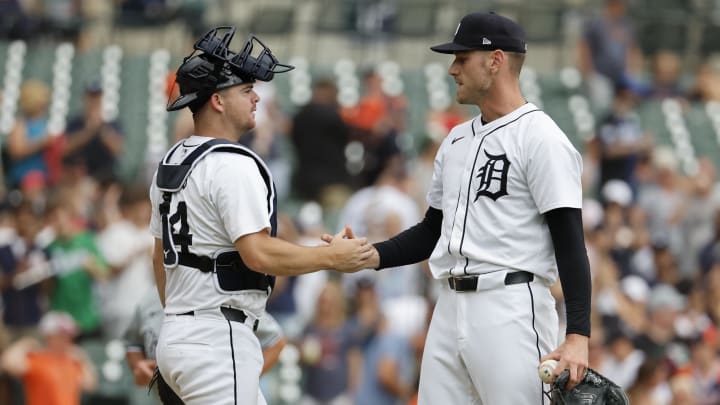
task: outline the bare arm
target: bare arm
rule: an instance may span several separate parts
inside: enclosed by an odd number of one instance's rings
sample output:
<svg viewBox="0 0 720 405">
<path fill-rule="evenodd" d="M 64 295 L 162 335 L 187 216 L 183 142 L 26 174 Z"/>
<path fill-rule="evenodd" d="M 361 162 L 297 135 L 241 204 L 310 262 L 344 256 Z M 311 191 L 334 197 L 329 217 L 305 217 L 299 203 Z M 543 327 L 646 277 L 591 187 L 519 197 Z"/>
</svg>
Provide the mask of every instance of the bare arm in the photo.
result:
<svg viewBox="0 0 720 405">
<path fill-rule="evenodd" d="M 137 386 L 146 387 L 150 382 L 154 373 L 154 370 L 156 366 L 156 361 L 151 359 L 147 359 L 143 353 L 138 351 L 126 351 L 126 359 L 134 377 L 134 381 Z"/>
<path fill-rule="evenodd" d="M 124 144 L 124 140 L 121 134 L 113 127 L 109 125 L 104 125 L 101 129 L 100 135 L 102 143 L 109 149 L 113 156 L 118 156 L 122 152 Z"/>
<path fill-rule="evenodd" d="M 35 348 L 39 347 L 39 343 L 34 338 L 26 337 L 19 340 L 8 347 L 3 354 L 0 360 L 3 369 L 9 374 L 16 378 L 20 378 L 28 371 L 29 365 L 27 359 L 27 354 Z"/>
<path fill-rule="evenodd" d="M 153 255 L 153 269 L 155 277 L 156 285 L 162 306 L 165 307 L 165 291 L 166 277 L 163 260 L 164 257 L 162 245 L 162 240 L 155 238 L 155 245 Z"/>
<path fill-rule="evenodd" d="M 73 352 L 73 356 L 80 362 L 82 369 L 81 382 L 81 386 L 84 391 L 92 391 L 96 389 L 98 384 L 97 372 L 92 362 L 84 351 L 80 347 L 75 347 Z"/>
<path fill-rule="evenodd" d="M 377 367 L 377 374 L 380 384 L 389 392 L 399 398 L 409 398 L 411 394 L 409 387 L 400 381 L 397 365 L 394 359 L 386 358 L 381 358 Z"/>
<path fill-rule="evenodd" d="M 10 156 L 14 159 L 21 159 L 37 153 L 47 146 L 50 139 L 47 135 L 40 139 L 32 141 L 28 138 L 26 125 L 23 121 L 18 120 L 8 136 L 8 151 Z"/>
<path fill-rule="evenodd" d="M 333 269 L 344 272 L 351 272 L 364 268 L 364 263 L 373 253 L 374 249 L 367 242 L 366 238 L 348 239 L 343 238 L 345 231 L 339 232 L 328 246 L 312 247 L 304 247 L 276 238 L 271 237 L 267 231 L 263 230 L 258 232 L 242 236 L 234 244 L 247 266 L 258 272 L 275 275 L 298 275 L 325 269 Z"/>
<path fill-rule="evenodd" d="M 263 353 L 264 364 L 262 369 L 261 374 L 262 375 L 266 374 L 277 362 L 282 351 L 286 344 L 286 340 L 284 337 L 280 337 L 275 343 L 268 347 L 263 349 L 262 353 Z"/>
</svg>

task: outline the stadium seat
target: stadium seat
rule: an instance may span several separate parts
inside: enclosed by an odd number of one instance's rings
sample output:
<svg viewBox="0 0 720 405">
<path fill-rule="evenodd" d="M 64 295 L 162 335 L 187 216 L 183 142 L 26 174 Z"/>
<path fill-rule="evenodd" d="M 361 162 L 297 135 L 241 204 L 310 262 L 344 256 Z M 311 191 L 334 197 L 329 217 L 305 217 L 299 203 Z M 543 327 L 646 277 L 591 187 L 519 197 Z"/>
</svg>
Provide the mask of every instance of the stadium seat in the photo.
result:
<svg viewBox="0 0 720 405">
<path fill-rule="evenodd" d="M 436 1 L 430 0 L 416 1 L 406 1 L 398 2 L 397 7 L 398 12 L 395 22 L 394 30 L 395 34 L 402 36 L 423 36 L 435 34 L 435 25 L 437 10 L 439 5 Z"/>
<path fill-rule="evenodd" d="M 294 29 L 294 21 L 295 9 L 292 5 L 286 6 L 273 5 L 255 9 L 254 15 L 250 23 L 249 31 L 258 34 L 269 34 L 273 35 L 282 34 L 286 34 Z"/>
<path fill-rule="evenodd" d="M 124 349 L 120 360 L 108 358 L 108 342 L 100 339 L 93 339 L 80 342 L 80 347 L 86 352 L 96 369 L 98 376 L 98 388 L 92 393 L 85 395 L 83 402 L 84 405 L 124 405 L 129 404 L 128 392 L 133 385 L 133 378 L 131 373 L 124 358 Z"/>
<path fill-rule="evenodd" d="M 347 1 L 329 0 L 325 0 L 318 3 L 318 15 L 322 17 L 316 19 L 315 29 L 319 32 L 330 33 L 346 33 L 354 30 L 355 19 L 356 13 L 351 2 Z"/>
</svg>

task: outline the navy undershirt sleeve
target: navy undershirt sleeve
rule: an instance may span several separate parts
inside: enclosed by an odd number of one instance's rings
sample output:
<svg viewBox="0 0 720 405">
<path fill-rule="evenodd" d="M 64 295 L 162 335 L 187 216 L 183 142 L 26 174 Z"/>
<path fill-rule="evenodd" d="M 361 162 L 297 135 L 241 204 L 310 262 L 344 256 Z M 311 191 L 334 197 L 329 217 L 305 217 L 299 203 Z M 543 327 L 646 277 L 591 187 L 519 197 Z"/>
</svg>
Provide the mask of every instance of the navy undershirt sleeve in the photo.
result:
<svg viewBox="0 0 720 405">
<path fill-rule="evenodd" d="M 591 275 L 584 240 L 581 210 L 576 208 L 559 208 L 545 212 L 545 216 L 553 242 L 560 280 L 566 305 L 567 321 L 566 334 L 572 333 L 590 337 Z"/>
<path fill-rule="evenodd" d="M 414 226 L 385 241 L 373 244 L 378 252 L 380 259 L 380 264 L 377 270 L 390 267 L 395 267 L 419 262 L 429 258 L 440 236 L 443 216 L 441 210 L 429 207 L 423 220 Z"/>
</svg>

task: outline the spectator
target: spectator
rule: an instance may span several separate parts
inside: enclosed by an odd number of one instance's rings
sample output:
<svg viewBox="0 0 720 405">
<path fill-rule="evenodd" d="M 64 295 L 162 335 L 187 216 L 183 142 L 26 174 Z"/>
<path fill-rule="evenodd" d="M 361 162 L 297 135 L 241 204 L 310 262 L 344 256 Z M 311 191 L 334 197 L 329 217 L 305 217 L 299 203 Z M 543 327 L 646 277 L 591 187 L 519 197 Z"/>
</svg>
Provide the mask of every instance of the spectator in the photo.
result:
<svg viewBox="0 0 720 405">
<path fill-rule="evenodd" d="M 663 405 L 668 404 L 671 398 L 667 384 L 667 380 L 669 376 L 669 368 L 667 364 L 664 360 L 656 358 L 647 358 L 639 368 L 635 384 L 627 390 L 628 396 L 631 404 L 636 405 Z"/>
<path fill-rule="evenodd" d="M 715 347 L 716 343 L 716 331 L 709 329 L 705 333 L 697 336 L 690 342 L 691 358 L 691 382 L 697 405 L 708 405 L 720 403 L 720 361 Z"/>
<path fill-rule="evenodd" d="M 346 321 L 346 310 L 344 294 L 339 284 L 335 282 L 328 282 L 321 291 L 316 307 L 315 317 L 311 323 L 304 332 L 300 345 L 301 349 L 301 363 L 303 368 L 305 381 L 305 396 L 300 403 L 304 405 L 347 405 L 351 403 L 349 394 L 358 378 L 356 374 L 360 361 L 359 353 L 353 348 L 352 334 Z"/>
<path fill-rule="evenodd" d="M 716 168 L 710 159 L 701 157 L 698 161 L 698 170 L 688 181 L 690 190 L 685 203 L 686 207 L 682 225 L 684 248 L 679 259 L 680 269 L 684 276 L 694 278 L 699 272 L 697 259 L 703 248 L 714 236 L 714 226 L 716 213 L 720 206 L 720 195 L 716 186 Z"/>
<path fill-rule="evenodd" d="M 597 137 L 599 141 L 601 158 L 600 163 L 600 189 L 610 180 L 621 180 L 629 185 L 633 193 L 633 200 L 637 199 L 638 189 L 638 183 L 635 171 L 641 155 L 649 151 L 652 144 L 652 138 L 643 129 L 638 115 L 635 111 L 638 99 L 631 89 L 623 86 L 618 86 L 615 94 L 611 112 L 601 121 L 597 133 Z"/>
<path fill-rule="evenodd" d="M 631 72 L 639 68 L 641 60 L 641 52 L 637 44 L 634 26 L 630 18 L 627 14 L 627 0 L 604 0 L 604 8 L 601 14 L 590 19 L 586 22 L 581 40 L 579 44 L 579 67 L 589 86 L 590 99 L 601 112 L 609 103 L 613 88 L 618 85 L 627 85 L 632 82 Z"/>
<path fill-rule="evenodd" d="M 385 318 L 380 323 L 377 332 L 364 351 L 362 371 L 362 376 L 355 397 L 355 405 L 393 405 L 403 401 L 408 401 L 415 393 L 415 389 L 412 385 L 416 379 L 416 373 L 415 354 L 409 341 L 400 335 L 389 330 L 389 324 Z"/>
<path fill-rule="evenodd" d="M 8 179 L 10 187 L 19 187 L 23 180 L 29 173 L 39 172 L 47 182 L 51 176 L 45 155 L 50 151 L 57 138 L 47 133 L 47 110 L 50 99 L 50 90 L 45 83 L 35 80 L 29 80 L 23 83 L 20 93 L 20 115 L 16 119 L 15 124 L 7 139 L 7 148 L 10 161 L 9 166 Z"/>
<path fill-rule="evenodd" d="M 109 274 L 108 268 L 97 247 L 94 235 L 85 229 L 82 219 L 72 208 L 72 202 L 65 190 L 59 190 L 52 200 L 48 208 L 49 219 L 56 233 L 56 239 L 48 246 L 55 276 L 51 281 L 50 298 L 50 306 L 52 310 L 66 312 L 72 316 L 77 323 L 80 333 L 80 338 L 93 337 L 99 337 L 101 322 L 97 304 L 94 299 L 93 290 L 95 282 L 106 280 Z"/>
<path fill-rule="evenodd" d="M 2 355 L 2 368 L 11 375 L 23 381 L 27 405 L 51 405 L 55 404 L 72 405 L 80 405 L 81 392 L 94 390 L 97 385 L 97 376 L 93 365 L 83 350 L 74 345 L 72 340 L 77 332 L 77 327 L 70 315 L 60 312 L 49 312 L 40 320 L 39 329 L 44 338 L 44 343 L 38 342 L 35 338 L 27 337 L 12 344 Z"/>
<path fill-rule="evenodd" d="M 714 67 L 710 63 L 706 62 L 699 65 L 694 76 L 695 80 L 690 91 L 688 96 L 690 100 L 700 102 L 720 101 L 720 77 Z"/>
<path fill-rule="evenodd" d="M 714 211 L 714 218 L 712 222 L 713 226 L 713 234 L 712 239 L 707 242 L 700 251 L 698 259 L 700 271 L 704 274 L 707 274 L 715 264 L 720 264 L 720 207 Z"/>
<path fill-rule="evenodd" d="M 41 207 L 35 207 L 27 201 L 23 201 L 17 207 L 13 208 L 15 231 L 9 229 L 3 234 L 7 237 L 0 249 L 0 263 L 2 286 L 3 321 L 14 339 L 34 335 L 43 310 L 41 306 L 45 298 L 39 284 L 30 282 L 24 283 L 18 283 L 22 276 L 35 272 L 47 265 L 47 253 L 44 245 L 38 236 L 43 225 L 44 213 Z"/>
<path fill-rule="evenodd" d="M 656 99 L 673 98 L 681 98 L 685 96 L 684 92 L 680 85 L 681 61 L 677 53 L 669 50 L 661 50 L 654 55 L 652 63 L 652 82 L 648 91 L 648 97 Z"/>
<path fill-rule="evenodd" d="M 294 194 L 301 198 L 321 202 L 325 202 L 335 189 L 345 189 L 344 194 L 348 195 L 351 191 L 346 188 L 350 180 L 345 157 L 345 148 L 348 142 L 349 134 L 349 128 L 341 118 L 337 101 L 337 89 L 334 83 L 327 79 L 321 79 L 314 83 L 312 100 L 300 109 L 294 117 L 290 134 L 297 158 L 298 163 L 293 175 L 292 186 Z"/>
<path fill-rule="evenodd" d="M 645 356 L 643 352 L 634 347 L 631 337 L 625 332 L 621 326 L 618 326 L 609 331 L 605 340 L 605 345 L 607 345 L 607 354 L 598 371 L 626 390 L 634 385 L 638 370 L 644 361 Z"/>
<path fill-rule="evenodd" d="M 386 94 L 383 88 L 383 79 L 377 72 L 370 70 L 364 76 L 364 94 L 356 106 L 344 109 L 342 113 L 345 120 L 351 127 L 351 139 L 361 142 L 364 148 L 364 160 L 361 174 L 363 186 L 372 184 L 385 165 L 387 160 L 400 152 L 397 138 L 404 131 L 406 123 L 407 101 L 403 96 L 391 96 Z"/>
<path fill-rule="evenodd" d="M 685 298 L 677 292 L 675 288 L 671 286 L 663 284 L 659 284 L 651 290 L 647 305 L 649 320 L 645 332 L 635 338 L 634 343 L 636 347 L 644 352 L 647 357 L 656 358 L 664 358 L 669 355 L 670 345 L 674 343 L 676 339 L 675 323 L 679 315 L 686 307 Z"/>
<path fill-rule="evenodd" d="M 150 202 L 147 197 L 146 187 L 129 187 L 120 191 L 119 207 L 122 217 L 108 224 L 97 236 L 97 244 L 101 254 L 107 261 L 110 271 L 109 279 L 98 285 L 99 308 L 103 324 L 104 336 L 111 338 L 120 338 L 132 319 L 134 309 L 141 300 L 144 287 L 152 284 L 153 276 L 151 263 L 154 240 L 147 226 L 150 219 Z"/>
<path fill-rule="evenodd" d="M 399 154 L 388 159 L 373 185 L 359 190 L 350 197 L 341 213 L 339 223 L 349 225 L 357 235 L 367 235 L 368 241 L 373 242 L 383 241 L 418 223 L 421 218 L 417 205 L 410 195 L 409 178 L 405 160 Z M 380 298 L 383 302 L 390 298 L 408 295 L 421 295 L 424 287 L 423 275 L 418 264 L 404 266 L 393 271 L 375 272 L 370 275 L 358 273 L 342 275 L 347 284 L 361 277 L 373 277 Z"/>
<path fill-rule="evenodd" d="M 82 115 L 71 119 L 66 129 L 67 139 L 63 149 L 63 155 L 85 166 L 86 172 L 100 183 L 104 183 L 115 178 L 117 158 L 122 152 L 124 143 L 121 127 L 117 121 L 106 122 L 102 110 L 102 103 L 103 91 L 99 82 L 92 82 L 85 87 L 84 106 L 84 111 Z"/>
<path fill-rule="evenodd" d="M 677 159 L 673 151 L 667 147 L 658 147 L 653 152 L 653 165 L 655 172 L 655 178 L 653 183 L 641 186 L 638 199 L 638 205 L 647 213 L 648 231 L 653 239 L 663 238 L 673 255 L 679 257 L 684 247 L 682 231 L 682 225 L 686 210 L 686 197 L 682 185 L 682 178 L 677 172 Z"/>
</svg>

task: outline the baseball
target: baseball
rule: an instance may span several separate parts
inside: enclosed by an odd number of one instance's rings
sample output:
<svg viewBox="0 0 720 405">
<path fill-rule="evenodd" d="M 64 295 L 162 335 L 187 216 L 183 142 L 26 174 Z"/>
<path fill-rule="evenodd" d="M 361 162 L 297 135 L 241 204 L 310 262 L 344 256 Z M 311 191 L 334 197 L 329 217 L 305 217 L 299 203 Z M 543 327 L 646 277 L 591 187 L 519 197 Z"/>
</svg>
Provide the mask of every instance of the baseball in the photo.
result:
<svg viewBox="0 0 720 405">
<path fill-rule="evenodd" d="M 556 360 L 550 359 L 541 363 L 538 369 L 539 376 L 543 382 L 548 384 L 552 383 L 552 374 L 554 370 L 558 363 Z"/>
</svg>

